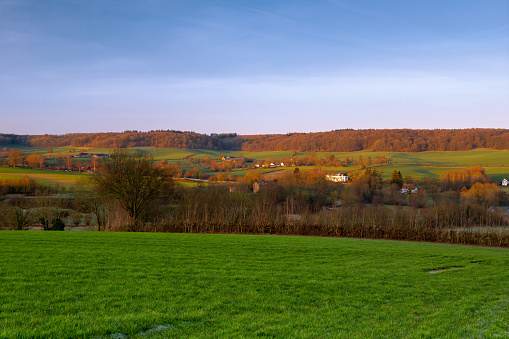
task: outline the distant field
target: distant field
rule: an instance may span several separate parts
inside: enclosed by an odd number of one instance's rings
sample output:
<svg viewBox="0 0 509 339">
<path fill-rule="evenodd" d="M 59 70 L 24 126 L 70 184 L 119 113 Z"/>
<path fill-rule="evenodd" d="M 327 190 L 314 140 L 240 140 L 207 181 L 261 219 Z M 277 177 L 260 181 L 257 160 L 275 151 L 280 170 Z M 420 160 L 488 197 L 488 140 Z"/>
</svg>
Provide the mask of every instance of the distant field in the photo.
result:
<svg viewBox="0 0 509 339">
<path fill-rule="evenodd" d="M 509 178 L 509 151 L 505 150 L 475 149 L 470 151 L 405 153 L 397 152 L 374 152 L 366 151 L 346 153 L 334 152 L 317 152 L 317 156 L 324 157 L 334 154 L 338 159 L 345 160 L 346 156 L 357 160 L 361 154 L 365 160 L 369 155 L 373 161 L 376 156 L 384 156 L 391 159 L 391 165 L 379 167 L 384 173 L 383 178 L 389 177 L 394 170 L 400 171 L 404 176 L 409 175 L 417 179 L 428 178 L 438 179 L 441 174 L 447 171 L 454 170 L 481 164 L 486 170 L 487 174 L 493 178 L 496 183 L 505 178 Z M 214 151 L 195 149 L 161 148 L 147 147 L 136 147 L 135 149 L 150 155 L 156 160 L 166 159 L 169 163 L 182 162 L 185 170 L 196 167 L 201 168 L 205 173 L 206 169 L 202 166 L 191 164 L 185 164 L 189 158 L 203 159 L 207 157 L 219 161 L 223 155 L 238 157 L 252 158 L 256 160 L 277 159 L 291 157 L 293 151 L 264 152 L 223 151 Z M 53 154 L 74 151 L 73 155 L 82 150 L 91 153 L 109 153 L 114 149 L 83 149 L 66 147 L 53 149 Z M 350 172 L 357 169 L 355 165 L 344 168 L 321 167 L 326 171 Z M 38 150 L 41 154 L 46 154 L 46 148 L 15 147 L 29 153 Z M 233 172 L 239 176 L 245 175 L 246 170 Z M 296 155 L 298 157 L 306 156 L 310 153 L 303 152 Z M 315 168 L 302 166 L 303 171 Z M 258 169 L 264 173 L 273 170 Z M 0 149 L 7 147 L 10 145 L 0 145 Z"/>
<path fill-rule="evenodd" d="M 47 155 L 47 150 L 50 148 L 42 147 L 31 147 L 19 145 L 3 144 L 5 145 L 0 145 L 0 150 L 7 149 L 15 148 L 25 153 L 31 154 L 32 153 L 36 151 L 41 154 Z M 69 153 L 74 150 L 75 150 L 78 154 L 80 149 L 73 147 L 55 147 L 50 149 L 52 149 L 52 154 L 55 155 L 58 153 L 66 154 Z"/>
<path fill-rule="evenodd" d="M 89 174 L 69 172 L 56 171 L 44 170 L 39 170 L 18 168 L 4 167 L 0 167 L 0 179 L 21 179 L 27 176 L 38 181 L 42 184 L 47 185 L 53 185 L 57 184 L 67 186 L 73 185 L 76 181 L 89 175 Z"/>
<path fill-rule="evenodd" d="M 470 338 L 507 337 L 509 316 L 508 270 L 509 250 L 503 249 L 421 243 L 304 237 L 137 233 L 0 231 L 1 254 L 0 261 L 0 338 L 53 338 L 127 338 L 208 337 L 221 338 L 258 337 L 298 338 Z"/>
</svg>

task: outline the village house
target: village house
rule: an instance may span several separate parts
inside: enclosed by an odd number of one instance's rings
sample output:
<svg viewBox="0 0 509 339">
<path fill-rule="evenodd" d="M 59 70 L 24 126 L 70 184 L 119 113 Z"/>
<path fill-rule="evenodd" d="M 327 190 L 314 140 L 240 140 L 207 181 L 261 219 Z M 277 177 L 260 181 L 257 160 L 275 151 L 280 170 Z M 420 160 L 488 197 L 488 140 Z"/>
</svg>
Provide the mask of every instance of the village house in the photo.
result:
<svg viewBox="0 0 509 339">
<path fill-rule="evenodd" d="M 92 156 L 92 154 L 88 153 L 82 153 L 84 152 L 78 154 L 73 156 L 75 158 L 91 158 Z"/>
<path fill-rule="evenodd" d="M 411 194 L 416 194 L 418 193 L 418 189 L 416 186 L 415 188 L 410 190 L 410 189 L 405 186 L 403 186 L 402 190 L 401 188 L 401 193 L 404 194 L 413 193 Z"/>
<path fill-rule="evenodd" d="M 348 177 L 346 174 L 340 173 L 332 173 L 326 175 L 326 180 L 327 180 L 335 182 L 346 182 L 348 181 Z"/>
</svg>

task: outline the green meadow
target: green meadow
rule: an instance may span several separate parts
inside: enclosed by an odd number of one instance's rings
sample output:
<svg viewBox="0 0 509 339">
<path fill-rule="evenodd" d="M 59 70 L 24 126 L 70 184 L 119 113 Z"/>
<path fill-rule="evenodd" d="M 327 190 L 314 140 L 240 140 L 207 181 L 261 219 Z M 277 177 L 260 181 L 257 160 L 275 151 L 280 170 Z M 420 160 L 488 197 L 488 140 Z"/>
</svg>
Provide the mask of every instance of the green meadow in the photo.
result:
<svg viewBox="0 0 509 339">
<path fill-rule="evenodd" d="M 0 179 L 5 180 L 22 179 L 27 176 L 38 181 L 44 185 L 59 185 L 70 186 L 72 185 L 81 178 L 88 176 L 90 174 L 72 172 L 58 171 L 46 170 L 30 169 L 6 167 L 0 167 Z"/>
<path fill-rule="evenodd" d="M 509 251 L 505 249 L 458 246 L 438 244 L 330 238 L 231 235 L 135 233 L 2 231 L 0 237 L 2 247 L 0 261 L 0 338 L 74 338 L 78 337 L 111 338 L 213 337 L 218 338 L 261 337 L 309 338 L 328 337 L 448 338 L 505 337 L 509 336 Z"/>
</svg>

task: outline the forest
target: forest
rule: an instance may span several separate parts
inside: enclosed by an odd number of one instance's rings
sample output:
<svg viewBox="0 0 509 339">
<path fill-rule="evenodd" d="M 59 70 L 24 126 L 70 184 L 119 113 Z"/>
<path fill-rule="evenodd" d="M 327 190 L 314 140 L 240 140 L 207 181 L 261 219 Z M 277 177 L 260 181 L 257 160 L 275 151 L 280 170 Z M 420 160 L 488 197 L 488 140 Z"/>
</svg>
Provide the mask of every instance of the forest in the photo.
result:
<svg viewBox="0 0 509 339">
<path fill-rule="evenodd" d="M 348 152 L 365 150 L 395 152 L 452 151 L 461 151 L 479 148 L 502 149 L 509 149 L 509 129 L 442 129 L 426 130 L 404 129 L 372 129 L 362 130 L 344 129 L 325 132 L 309 133 L 298 133 L 255 135 L 239 135 L 235 133 L 217 134 L 202 134 L 188 131 L 160 130 L 144 132 L 136 131 L 126 131 L 119 133 L 110 132 L 106 133 L 74 133 L 59 135 L 28 135 L 0 134 L 0 144 L 4 145 L 8 144 L 38 147 L 60 147 L 64 146 L 102 148 L 157 147 L 192 149 L 259 151 L 283 151 Z"/>
</svg>

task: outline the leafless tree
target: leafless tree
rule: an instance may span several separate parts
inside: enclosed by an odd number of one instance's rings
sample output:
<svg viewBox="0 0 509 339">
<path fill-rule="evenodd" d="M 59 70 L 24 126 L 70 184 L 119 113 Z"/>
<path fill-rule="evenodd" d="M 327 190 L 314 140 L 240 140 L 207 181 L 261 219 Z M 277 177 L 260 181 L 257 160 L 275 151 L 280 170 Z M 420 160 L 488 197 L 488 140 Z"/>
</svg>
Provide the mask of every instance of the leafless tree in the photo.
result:
<svg viewBox="0 0 509 339">
<path fill-rule="evenodd" d="M 171 195 L 173 187 L 173 180 L 171 174 L 164 168 L 159 167 L 155 165 L 153 159 L 137 152 L 130 152 L 127 150 L 119 149 L 114 152 L 109 160 L 101 164 L 98 174 L 91 177 L 92 189 L 98 195 L 109 200 L 118 202 L 122 208 L 129 214 L 130 230 L 137 230 L 143 216 L 147 216 L 155 209 L 157 200 L 167 198 Z"/>
</svg>

